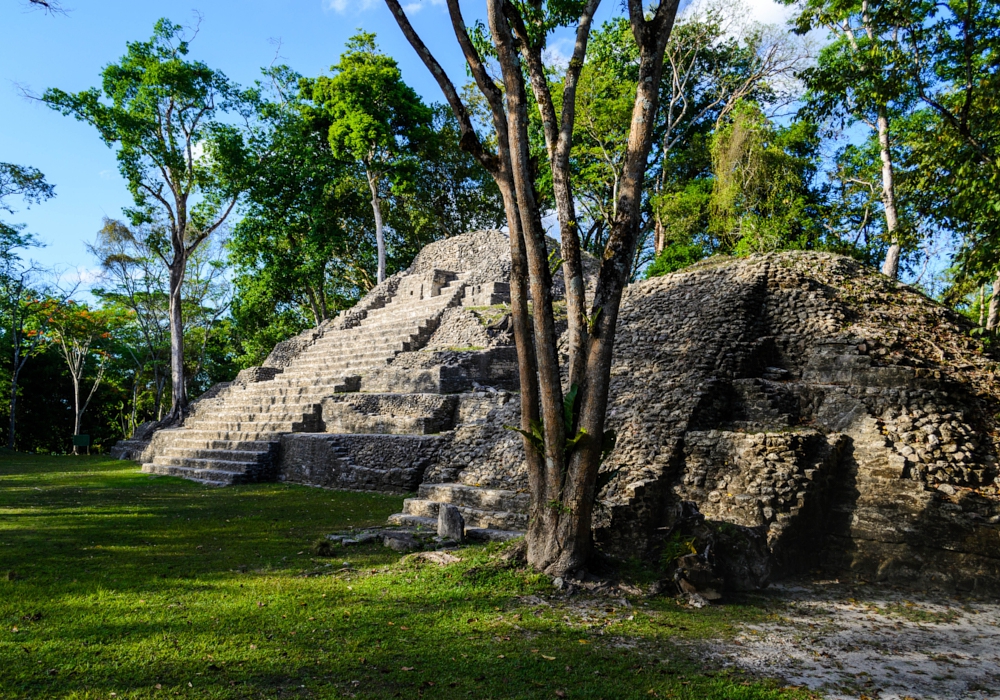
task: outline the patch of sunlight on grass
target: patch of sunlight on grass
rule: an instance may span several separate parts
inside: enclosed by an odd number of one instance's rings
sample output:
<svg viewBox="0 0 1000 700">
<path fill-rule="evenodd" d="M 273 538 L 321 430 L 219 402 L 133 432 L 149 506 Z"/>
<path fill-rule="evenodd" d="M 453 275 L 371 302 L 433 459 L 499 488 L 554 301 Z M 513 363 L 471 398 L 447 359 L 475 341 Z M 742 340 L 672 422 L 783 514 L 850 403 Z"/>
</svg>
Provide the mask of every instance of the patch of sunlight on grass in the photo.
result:
<svg viewBox="0 0 1000 700">
<path fill-rule="evenodd" d="M 731 634 L 734 623 L 761 619 L 767 612 L 744 604 L 687 611 L 669 600 L 633 601 L 631 608 L 596 600 L 586 608 L 554 600 L 531 606 L 521 597 L 553 593 L 546 577 L 497 565 L 495 546 L 460 549 L 461 562 L 447 567 L 400 562 L 400 555 L 375 544 L 338 550 L 335 559 L 309 556 L 309 543 L 331 531 L 380 524 L 401 506 L 400 496 L 336 492 L 282 484 L 262 484 L 215 489 L 173 478 L 150 478 L 133 464 L 100 458 L 7 455 L 0 456 L 0 695 L 7 699 L 208 698 L 489 698 L 659 698 L 777 700 L 808 697 L 801 692 L 706 665 L 696 651 L 699 640 Z"/>
</svg>

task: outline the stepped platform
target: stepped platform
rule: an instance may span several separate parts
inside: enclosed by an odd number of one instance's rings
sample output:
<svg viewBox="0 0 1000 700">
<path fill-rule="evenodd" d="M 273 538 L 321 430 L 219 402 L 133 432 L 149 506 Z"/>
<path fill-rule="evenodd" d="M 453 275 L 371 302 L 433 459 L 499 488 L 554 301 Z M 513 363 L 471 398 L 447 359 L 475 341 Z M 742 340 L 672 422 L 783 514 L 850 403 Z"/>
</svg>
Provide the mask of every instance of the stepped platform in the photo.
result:
<svg viewBox="0 0 1000 700">
<path fill-rule="evenodd" d="M 220 385 L 194 405 L 182 428 L 159 429 L 154 424 L 119 446 L 120 456 L 139 460 L 145 473 L 183 477 L 214 486 L 277 480 L 325 488 L 412 494 L 398 518 L 435 527 L 439 505 L 452 499 L 464 510 L 471 539 L 507 539 L 519 535 L 526 525 L 523 495 L 492 489 L 475 490 L 456 484 L 423 485 L 424 477 L 435 468 L 458 427 L 477 424 L 509 398 L 478 390 L 481 384 L 516 388 L 516 356 L 510 343 L 481 347 L 485 331 L 470 312 L 445 314 L 450 310 L 501 305 L 509 301 L 509 240 L 500 232 L 478 232 L 433 244 L 418 256 L 411 268 L 376 287 L 353 309 L 276 347 L 263 366 L 245 370 L 232 384 Z M 453 319 L 449 327 L 441 328 L 442 318 Z"/>
<path fill-rule="evenodd" d="M 257 368 L 199 405 L 180 429 L 158 430 L 143 453 L 143 472 L 189 478 L 217 485 L 277 479 L 281 470 L 281 439 L 283 435 L 319 433 L 336 430 L 367 432 L 439 432 L 450 427 L 455 400 L 445 402 L 427 415 L 377 415 L 378 401 L 374 404 L 375 412 L 353 409 L 366 403 L 333 398 L 361 390 L 364 374 L 388 364 L 399 354 L 419 350 L 435 332 L 443 310 L 461 304 L 466 289 L 462 274 L 436 270 L 421 275 L 403 275 L 395 281 L 395 293 L 381 299 L 350 325 L 332 323 L 318 330 L 283 367 Z M 419 468 L 389 468 L 390 476 L 368 473 L 357 464 L 357 472 L 349 487 L 404 490 L 416 487 Z M 326 427 L 323 405 L 329 399 L 331 427 Z M 338 473 L 351 469 L 335 459 Z M 414 403 L 403 399 L 395 402 L 402 406 Z M 333 483 L 346 481 L 342 476 Z M 381 403 L 392 403 L 387 397 Z"/>
</svg>

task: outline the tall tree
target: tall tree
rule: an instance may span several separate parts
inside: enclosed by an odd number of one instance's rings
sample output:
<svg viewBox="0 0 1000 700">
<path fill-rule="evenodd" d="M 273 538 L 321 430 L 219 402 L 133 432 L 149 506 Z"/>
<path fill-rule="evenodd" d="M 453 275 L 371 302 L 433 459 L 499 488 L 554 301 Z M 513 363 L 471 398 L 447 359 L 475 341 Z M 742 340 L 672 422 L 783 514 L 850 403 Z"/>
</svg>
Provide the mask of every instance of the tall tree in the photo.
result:
<svg viewBox="0 0 1000 700">
<path fill-rule="evenodd" d="M 698 143 L 704 143 L 711 132 L 718 129 L 738 104 L 753 101 L 766 110 L 779 109 L 797 97 L 799 86 L 795 76 L 807 66 L 812 57 L 806 44 L 780 27 L 756 23 L 747 7 L 740 2 L 731 0 L 723 3 L 706 2 L 696 6 L 675 29 L 667 46 L 658 131 L 658 149 L 653 188 L 655 215 L 654 254 L 660 254 L 668 243 L 666 211 L 662 211 L 663 203 L 688 186 L 687 178 L 698 175 Z"/>
<path fill-rule="evenodd" d="M 806 43 L 778 27 L 761 25 L 751 20 L 740 2 L 702 2 L 689 9 L 674 28 L 667 46 L 653 149 L 650 156 L 642 207 L 641 241 L 637 254 L 635 270 L 670 244 L 690 248 L 690 237 L 677 238 L 676 204 L 688 205 L 699 196 L 707 202 L 707 189 L 694 181 L 707 179 L 712 167 L 707 145 L 709 136 L 741 100 L 753 100 L 773 111 L 788 103 L 799 84 L 794 77 L 810 57 Z M 575 180 L 574 192 L 580 209 L 581 235 L 585 249 L 600 256 L 615 214 L 616 195 L 626 149 L 639 53 L 627 18 L 619 17 L 605 23 L 593 33 L 577 91 L 577 114 L 572 157 Z"/>
<path fill-rule="evenodd" d="M 14 450 L 15 444 L 19 379 L 26 362 L 39 350 L 42 336 L 39 332 L 39 309 L 33 288 L 39 269 L 33 264 L 25 264 L 20 257 L 20 251 L 39 245 L 36 239 L 21 225 L 0 221 L 0 318 L 3 336 L 10 361 L 9 378 L 9 426 L 7 447 Z M 16 211 L 13 200 L 18 197 L 28 205 L 39 203 L 54 196 L 54 188 L 38 169 L 7 163 L 0 163 L 0 210 L 12 215 Z"/>
<path fill-rule="evenodd" d="M 877 135 L 881 165 L 882 202 L 888 248 L 881 272 L 892 278 L 898 277 L 900 256 L 907 232 L 900 228 L 893 158 L 893 136 L 890 126 L 891 117 L 907 110 L 909 93 L 905 79 L 906 59 L 898 41 L 903 26 L 920 19 L 905 2 L 894 0 L 806 0 L 797 19 L 797 30 L 802 33 L 825 27 L 834 39 L 820 54 L 817 65 L 803 73 L 809 88 L 808 107 L 814 115 L 829 117 L 841 117 L 847 121 L 864 123 Z"/>
<path fill-rule="evenodd" d="M 71 300 L 64 301 L 52 300 L 48 304 L 47 312 L 49 316 L 49 334 L 59 347 L 66 362 L 73 384 L 74 435 L 80 435 L 82 417 L 103 380 L 109 356 L 107 350 L 101 347 L 101 342 L 110 338 L 112 317 L 108 313 L 90 310 L 86 304 L 78 304 Z M 90 388 L 83 396 L 84 382 L 88 366 L 93 364 Z M 73 453 L 78 455 L 78 446 L 74 444 Z"/>
<path fill-rule="evenodd" d="M 131 341 L 122 345 L 125 353 L 130 357 L 135 368 L 134 383 L 132 388 L 133 424 L 142 380 L 147 374 L 151 376 L 153 391 L 153 416 L 157 421 L 163 418 L 163 398 L 170 374 L 170 323 L 168 286 L 165 272 L 149 242 L 154 236 L 143 227 L 137 232 L 121 221 L 106 219 L 96 241 L 87 248 L 98 259 L 102 272 L 102 279 L 92 292 L 107 307 L 118 307 L 130 316 L 134 330 Z"/>
<path fill-rule="evenodd" d="M 555 575 L 585 567 L 591 552 L 593 503 L 603 448 L 607 447 L 604 427 L 613 346 L 621 294 L 630 277 L 639 235 L 640 205 L 658 105 L 664 52 L 676 15 L 678 0 L 654 3 L 648 13 L 640 0 L 627 1 L 631 28 L 639 51 L 636 91 L 616 215 L 603 256 L 589 315 L 586 307 L 581 246 L 573 196 L 570 156 L 575 119 L 576 93 L 598 0 L 518 3 L 507 0 L 488 0 L 488 43 L 473 41 L 462 17 L 458 0 L 447 0 L 454 31 L 471 72 L 490 109 L 498 150 L 490 153 L 476 133 L 465 102 L 426 44 L 416 34 L 398 0 L 385 0 L 403 32 L 439 84 L 461 125 L 462 143 L 493 175 L 504 199 L 510 235 L 512 260 L 511 304 L 521 383 L 522 423 L 532 502 L 527 537 L 529 563 Z M 568 316 L 568 390 L 563 390 L 552 303 L 552 274 L 536 187 L 536 168 L 531 155 L 528 89 L 532 91 L 542 124 L 561 239 L 562 271 L 566 281 Z M 560 110 L 556 108 L 543 59 L 548 35 L 559 26 L 572 26 L 577 39 L 562 84 Z M 477 43 L 493 52 L 503 81 L 498 83 L 489 73 Z M 529 284 L 533 305 L 530 315 L 526 298 Z"/>
<path fill-rule="evenodd" d="M 323 110 L 329 121 L 329 141 L 335 155 L 340 158 L 362 163 L 369 187 L 374 218 L 378 260 L 377 282 L 382 283 L 386 274 L 386 254 L 382 201 L 397 160 L 425 136 L 430 127 L 432 112 L 403 80 L 396 61 L 382 53 L 377 47 L 374 34 L 363 32 L 349 39 L 346 49 L 339 62 L 331 68 L 332 75 L 303 82 L 303 88 L 309 98 Z"/>
<path fill-rule="evenodd" d="M 234 207 L 247 179 L 248 169 L 241 131 L 229 122 L 234 115 L 249 118 L 251 95 L 242 92 L 222 74 L 199 61 L 188 60 L 189 42 L 180 26 L 163 19 L 157 21 L 150 41 L 128 42 L 126 56 L 103 69 L 102 86 L 74 94 L 48 88 L 41 99 L 53 108 L 95 127 L 108 147 L 115 147 L 120 170 L 127 182 L 136 206 L 127 213 L 133 225 L 158 224 L 149 230 L 156 236 L 148 242 L 168 270 L 172 393 L 171 420 L 182 421 L 186 400 L 184 370 L 184 329 L 182 293 L 188 260 L 205 240 L 222 225 Z"/>
<path fill-rule="evenodd" d="M 1000 224 L 996 213 L 1000 210 L 1000 28 L 1000 5 L 982 0 L 948 0 L 938 3 L 912 1 L 912 13 L 920 19 L 905 25 L 899 42 L 907 58 L 907 75 L 920 106 L 906 122 L 904 136 L 911 153 L 911 168 L 915 174 L 913 190 L 922 217 L 958 235 L 961 241 L 952 293 L 969 285 L 980 288 L 988 283 L 992 288 L 985 328 L 994 332 L 1000 329 Z"/>
</svg>

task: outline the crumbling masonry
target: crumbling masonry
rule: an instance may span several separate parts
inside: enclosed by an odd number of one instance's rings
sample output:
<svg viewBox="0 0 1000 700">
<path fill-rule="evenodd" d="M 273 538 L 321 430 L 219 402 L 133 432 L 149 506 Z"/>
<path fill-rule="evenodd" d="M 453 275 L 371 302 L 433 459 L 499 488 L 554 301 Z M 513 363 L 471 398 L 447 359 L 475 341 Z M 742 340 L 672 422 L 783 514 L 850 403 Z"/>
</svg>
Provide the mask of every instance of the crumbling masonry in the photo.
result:
<svg viewBox="0 0 1000 700">
<path fill-rule="evenodd" d="M 783 573 L 818 568 L 852 571 L 866 578 L 967 590 L 1000 590 L 1000 500 L 998 496 L 996 363 L 968 333 L 969 325 L 923 295 L 837 255 L 783 252 L 741 260 L 714 258 L 675 274 L 630 286 L 623 300 L 616 344 L 609 423 L 619 434 L 616 448 L 601 468 L 615 475 L 599 495 L 594 534 L 600 547 L 614 555 L 652 552 L 683 501 L 694 501 L 710 519 L 761 528 Z M 276 347 L 262 367 L 249 370 L 197 401 L 184 427 L 137 435 L 119 447 L 119 455 L 141 461 L 145 472 L 187 477 L 216 485 L 275 479 L 330 488 L 414 492 L 394 522 L 432 525 L 442 502 L 459 506 L 473 538 L 513 537 L 526 527 L 527 483 L 520 437 L 502 426 L 518 423 L 517 368 L 507 315 L 510 243 L 500 231 L 480 231 L 434 243 L 423 250 L 409 269 L 384 281 L 349 312 Z"/>
</svg>

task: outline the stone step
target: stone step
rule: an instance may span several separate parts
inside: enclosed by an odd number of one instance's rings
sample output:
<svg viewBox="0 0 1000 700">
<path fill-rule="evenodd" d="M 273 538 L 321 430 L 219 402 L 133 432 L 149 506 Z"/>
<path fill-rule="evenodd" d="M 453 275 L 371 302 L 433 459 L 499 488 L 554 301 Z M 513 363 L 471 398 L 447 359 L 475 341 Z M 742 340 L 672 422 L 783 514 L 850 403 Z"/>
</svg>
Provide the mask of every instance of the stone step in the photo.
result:
<svg viewBox="0 0 1000 700">
<path fill-rule="evenodd" d="M 335 339 L 354 340 L 365 337 L 373 333 L 402 332 L 416 332 L 420 330 L 426 330 L 436 322 L 434 317 L 441 311 L 440 307 L 406 310 L 387 308 L 385 315 L 366 318 L 360 325 L 336 334 L 329 334 L 323 339 Z M 415 315 L 409 315 L 412 310 Z"/>
<path fill-rule="evenodd" d="M 239 442 L 256 442 L 277 441 L 282 432 L 261 432 L 233 431 L 202 428 L 185 429 L 183 435 L 178 438 L 172 438 L 169 444 L 173 444 L 173 440 L 193 440 Z"/>
<path fill-rule="evenodd" d="M 246 452 L 266 452 L 279 443 L 276 441 L 258 441 L 220 440 L 190 438 L 173 440 L 167 449 L 178 448 L 204 450 L 216 450 Z"/>
<path fill-rule="evenodd" d="M 528 517 L 526 513 L 479 509 L 457 504 L 452 504 L 457 506 L 465 519 L 467 526 L 472 527 L 506 530 L 522 530 L 527 527 Z M 418 498 L 405 499 L 403 512 L 408 515 L 413 515 L 431 518 L 436 518 L 443 502 Z"/>
<path fill-rule="evenodd" d="M 299 355 L 298 359 L 359 347 L 389 347 L 396 344 L 407 342 L 423 334 L 429 334 L 431 328 L 408 321 L 399 323 L 399 328 L 370 329 L 365 332 L 349 336 L 332 336 L 325 342 L 316 344 Z"/>
<path fill-rule="evenodd" d="M 506 541 L 524 536 L 524 531 L 516 530 L 504 530 L 500 529 L 471 527 L 467 526 L 465 533 L 467 539 L 474 541 Z M 437 518 L 409 515 L 405 513 L 390 515 L 388 521 L 390 525 L 420 527 L 436 531 L 437 525 Z"/>
<path fill-rule="evenodd" d="M 360 374 L 358 383 L 351 385 L 324 380 L 328 377 L 321 375 L 311 376 L 303 375 L 301 376 L 291 376 L 286 380 L 279 382 L 275 381 L 250 384 L 238 394 L 233 395 L 230 400 L 237 400 L 243 397 L 251 397 L 255 399 L 261 396 L 297 396 L 304 397 L 299 402 L 308 402 L 308 397 L 315 394 L 325 395 L 357 391 L 360 384 Z"/>
<path fill-rule="evenodd" d="M 290 381 L 281 383 L 274 381 L 250 384 L 241 392 L 241 396 L 255 397 L 260 396 L 292 396 L 307 397 L 321 392 L 325 395 L 336 393 L 347 393 L 359 391 L 360 385 L 360 376 L 353 375 L 354 382 L 346 383 L 342 381 L 324 381 L 322 377 L 310 379 L 306 377 L 295 377 Z"/>
<path fill-rule="evenodd" d="M 395 354 L 379 354 L 359 358 L 352 356 L 344 356 L 340 358 L 331 358 L 299 363 L 294 370 L 289 370 L 288 379 L 310 379 L 314 377 L 336 375 L 354 371 L 362 372 L 373 367 L 384 366 Z"/>
<path fill-rule="evenodd" d="M 334 344 L 325 347 L 308 354 L 303 353 L 289 369 L 293 369 L 302 362 L 313 362 L 319 360 L 351 356 L 360 358 L 370 356 L 393 354 L 411 349 L 417 334 L 408 334 L 404 337 L 387 340 L 376 338 L 371 338 Z"/>
<path fill-rule="evenodd" d="M 248 412 L 260 412 L 285 409 L 283 410 L 306 412 L 314 409 L 316 402 L 305 400 L 299 395 L 293 396 L 241 395 L 234 396 L 231 400 L 206 408 L 198 414 L 206 413 L 210 410 L 217 410 L 223 408 L 230 410 L 242 410 Z"/>
<path fill-rule="evenodd" d="M 306 404 L 306 410 L 290 410 L 283 407 L 278 407 L 273 410 L 265 410 L 255 413 L 251 413 L 237 407 L 225 406 L 199 415 L 196 425 L 208 422 L 228 423 L 249 422 L 255 423 L 260 422 L 301 422 L 314 418 L 319 404 Z"/>
<path fill-rule="evenodd" d="M 483 488 L 457 483 L 444 483 L 426 484 L 421 485 L 418 491 L 418 498 L 433 501 L 451 503 L 457 506 L 470 508 L 485 511 L 500 511 L 527 514 L 530 504 L 530 495 L 509 490 Z"/>
<path fill-rule="evenodd" d="M 420 298 L 401 289 L 386 305 L 378 309 L 371 310 L 367 318 L 383 314 L 389 310 L 403 308 L 427 306 L 438 304 L 445 304 L 464 291 L 465 287 L 464 283 L 441 286 L 439 294 Z"/>
<path fill-rule="evenodd" d="M 203 430 L 210 430 L 220 432 L 234 432 L 257 435 L 296 432 L 307 432 L 311 426 L 306 425 L 304 421 L 264 422 L 250 422 L 246 421 L 228 422 L 206 420 L 191 423 L 191 427 Z"/>
<path fill-rule="evenodd" d="M 243 460 L 239 461 L 207 457 L 198 458 L 176 457 L 165 455 L 158 455 L 152 461 L 152 465 L 163 466 L 178 466 L 199 469 L 205 469 L 235 473 L 255 472 L 261 466 L 259 462 Z"/>
<path fill-rule="evenodd" d="M 178 477 L 196 481 L 209 485 L 221 487 L 239 483 L 245 483 L 249 481 L 244 473 L 219 470 L 203 469 L 173 465 L 144 464 L 140 469 L 144 473 Z"/>
<path fill-rule="evenodd" d="M 428 317 L 446 308 L 457 301 L 453 295 L 446 298 L 436 297 L 418 302 L 392 302 L 385 307 L 376 314 L 371 314 L 360 323 L 359 328 L 372 327 L 377 322 L 390 317 L 394 320 Z"/>
<path fill-rule="evenodd" d="M 201 459 L 220 460 L 241 463 L 262 463 L 269 455 L 269 450 L 236 450 L 216 449 L 201 447 L 174 446 L 167 447 L 163 452 L 163 456 L 172 458 L 187 459 Z"/>
</svg>

